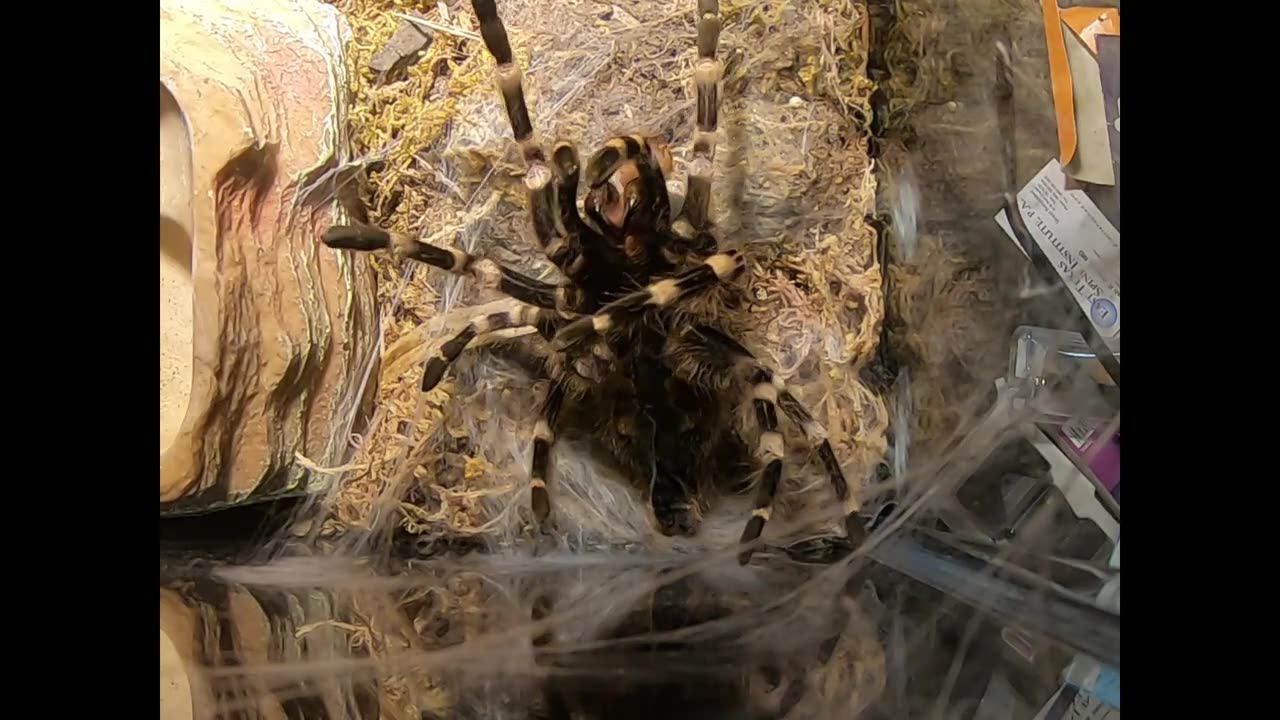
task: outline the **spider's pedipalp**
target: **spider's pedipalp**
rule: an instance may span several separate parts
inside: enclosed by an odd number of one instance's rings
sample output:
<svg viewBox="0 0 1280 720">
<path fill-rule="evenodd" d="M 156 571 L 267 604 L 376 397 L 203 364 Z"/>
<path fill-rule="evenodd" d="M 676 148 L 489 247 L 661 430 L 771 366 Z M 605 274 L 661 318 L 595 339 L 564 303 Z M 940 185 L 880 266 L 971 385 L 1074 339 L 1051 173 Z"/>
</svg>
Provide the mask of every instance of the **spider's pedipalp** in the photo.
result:
<svg viewBox="0 0 1280 720">
<path fill-rule="evenodd" d="M 532 223 L 536 240 L 548 259 L 574 283 L 581 279 L 585 261 L 581 236 L 589 231 L 577 216 L 576 203 L 576 177 L 567 189 L 566 183 L 544 183 L 539 186 L 528 186 L 527 195 Z"/>
<path fill-rule="evenodd" d="M 745 264 L 740 254 L 732 250 L 710 256 L 699 265 L 675 276 L 661 280 L 607 304 L 591 316 L 579 318 L 563 328 L 556 336 L 555 348 L 563 351 L 605 334 L 628 319 L 652 309 L 664 309 L 676 304 L 688 296 L 722 282 L 734 281 L 745 269 Z"/>
<path fill-rule="evenodd" d="M 539 191 L 536 196 L 531 196 L 531 207 L 534 213 L 538 239 L 547 258 L 574 283 L 581 283 L 589 266 L 583 240 L 596 240 L 596 234 L 582 219 L 578 211 L 577 198 L 580 174 L 580 168 L 577 150 L 571 143 L 560 141 L 554 148 L 552 158 L 556 177 L 554 201 L 555 210 L 552 209 L 552 193 L 550 189 Z"/>
<path fill-rule="evenodd" d="M 583 229 L 583 222 L 578 212 L 577 201 L 580 173 L 579 157 L 576 149 L 571 143 L 560 141 L 554 148 L 552 157 L 558 183 L 557 201 L 561 225 L 559 229 L 562 237 L 577 237 Z"/>
<path fill-rule="evenodd" d="M 572 181 L 576 188 L 580 169 L 578 152 L 573 144 L 566 141 L 559 141 L 553 151 L 553 162 L 561 182 Z"/>
</svg>

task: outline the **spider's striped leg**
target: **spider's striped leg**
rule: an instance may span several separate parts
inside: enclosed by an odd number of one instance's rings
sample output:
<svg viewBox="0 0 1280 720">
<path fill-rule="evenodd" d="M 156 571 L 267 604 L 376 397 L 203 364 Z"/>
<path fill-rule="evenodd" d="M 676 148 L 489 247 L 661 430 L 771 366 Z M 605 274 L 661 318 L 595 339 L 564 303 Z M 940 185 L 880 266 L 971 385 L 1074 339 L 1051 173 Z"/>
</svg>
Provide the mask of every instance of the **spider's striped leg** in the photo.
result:
<svg viewBox="0 0 1280 720">
<path fill-rule="evenodd" d="M 744 271 L 746 265 L 738 252 L 731 250 L 708 257 L 702 264 L 676 275 L 659 281 L 607 304 L 593 315 L 580 318 L 567 325 L 556 334 L 555 343 L 556 350 L 566 350 L 605 335 L 625 320 L 650 310 L 668 308 L 693 294 L 720 283 L 732 282 Z"/>
<path fill-rule="evenodd" d="M 323 242 L 330 248 L 368 252 L 386 250 L 396 256 L 411 259 L 455 274 L 473 276 L 484 286 L 498 290 L 520 301 L 543 308 L 574 312 L 582 312 L 590 308 L 583 294 L 576 286 L 557 286 L 537 280 L 487 259 L 478 257 L 455 248 L 440 247 L 371 226 L 332 226 L 324 235 Z"/>
<path fill-rule="evenodd" d="M 676 266 L 684 266 L 692 262 L 700 262 L 718 252 L 719 242 L 712 233 L 705 231 L 699 231 L 692 237 L 686 237 L 676 234 L 670 235 L 671 241 L 662 248 L 663 257 L 670 263 Z"/>
<path fill-rule="evenodd" d="M 540 528 L 544 526 L 551 513 L 551 500 L 548 488 L 551 450 L 555 441 L 555 434 L 562 405 L 570 389 L 563 381 L 559 371 L 553 371 L 553 379 L 542 401 L 534 431 L 531 468 L 529 480 L 531 509 Z M 547 650 L 556 642 L 554 628 L 549 624 L 531 638 L 535 664 L 546 667 L 555 667 L 557 658 L 556 652 Z M 562 696 L 556 689 L 548 684 L 544 686 L 545 709 L 552 720 L 569 720 L 571 716 Z M 535 623 L 546 621 L 552 614 L 554 602 L 549 591 L 542 591 L 534 598 L 530 616 Z"/>
<path fill-rule="evenodd" d="M 696 231 L 705 230 L 710 224 L 711 189 L 720 105 L 719 91 L 724 69 L 716 54 L 721 25 L 718 0 L 698 0 L 698 29 L 697 36 L 698 60 L 695 66 L 696 102 L 696 127 L 693 138 L 692 156 L 690 160 L 688 184 L 682 215 Z"/>
<path fill-rule="evenodd" d="M 522 69 L 515 61 L 506 29 L 498 14 L 495 0 L 472 0 L 472 7 L 479 23 L 481 36 L 488 51 L 497 63 L 496 78 L 514 138 L 520 147 L 526 165 L 541 165 L 546 159 L 537 140 L 522 86 Z"/>
<path fill-rule="evenodd" d="M 857 497 L 849 492 L 848 484 L 832 447 L 826 431 L 813 417 L 806 407 L 788 391 L 781 379 L 774 377 L 773 381 L 778 388 L 778 404 L 785 414 L 802 429 L 810 446 L 816 448 L 819 457 L 827 473 L 835 495 L 845 513 L 845 529 L 848 538 L 855 548 L 864 541 L 867 535 L 866 524 L 859 513 L 861 506 Z"/>
<path fill-rule="evenodd" d="M 810 445 L 815 448 L 827 474 L 835 495 L 845 513 L 845 530 L 850 541 L 856 546 L 866 538 L 866 531 L 856 496 L 850 494 L 847 482 L 824 428 L 787 388 L 784 381 L 760 362 L 744 347 L 732 338 L 710 327 L 700 326 L 686 331 L 670 341 L 665 351 L 676 372 L 682 377 L 713 390 L 722 390 L 727 384 L 724 379 L 737 367 L 745 365 L 752 379 L 752 395 L 761 429 L 761 452 L 766 454 L 767 433 L 776 431 L 776 423 L 771 426 L 766 420 L 776 421 L 776 412 L 767 408 L 779 408 L 803 430 Z M 771 487 L 767 481 L 762 485 L 755 512 L 743 535 L 743 542 L 757 538 L 770 514 L 776 483 Z"/>
<path fill-rule="evenodd" d="M 555 441 L 555 430 L 562 405 L 566 395 L 566 385 L 556 379 L 549 388 L 540 409 L 540 417 L 535 427 L 530 478 L 531 506 L 536 521 L 540 524 L 544 523 L 551 514 L 551 502 L 547 483 L 549 472 L 551 449 Z"/>
<path fill-rule="evenodd" d="M 480 335 L 504 329 L 522 327 L 535 327 L 545 337 L 551 337 L 560 319 L 554 311 L 529 305 L 524 305 L 509 311 L 486 314 L 475 317 L 460 331 L 441 346 L 438 354 L 428 360 L 422 380 L 421 391 L 427 392 L 435 388 L 442 380 L 446 371 L 468 345 Z"/>
<path fill-rule="evenodd" d="M 495 0 L 473 0 L 472 4 L 486 48 L 497 64 L 495 75 L 512 132 L 527 168 L 525 184 L 537 240 L 548 258 L 575 284 L 581 278 L 585 263 L 583 252 L 583 236 L 591 232 L 578 215 L 576 205 L 578 170 L 577 156 L 572 146 L 564 142 L 558 143 L 553 153 L 555 176 L 546 165 L 546 158 L 536 135 L 523 89 L 522 69 L 515 60 L 504 24 L 498 14 Z"/>
<path fill-rule="evenodd" d="M 766 523 L 771 516 L 776 493 L 782 477 L 782 458 L 784 454 L 784 443 L 782 434 L 777 430 L 777 393 L 770 372 L 763 368 L 758 368 L 751 377 L 753 406 L 760 433 L 755 454 L 765 463 L 752 514 L 740 537 L 740 544 L 745 546 L 758 540 Z M 746 547 L 739 553 L 739 562 L 743 565 L 748 563 L 754 551 L 754 547 Z"/>
</svg>

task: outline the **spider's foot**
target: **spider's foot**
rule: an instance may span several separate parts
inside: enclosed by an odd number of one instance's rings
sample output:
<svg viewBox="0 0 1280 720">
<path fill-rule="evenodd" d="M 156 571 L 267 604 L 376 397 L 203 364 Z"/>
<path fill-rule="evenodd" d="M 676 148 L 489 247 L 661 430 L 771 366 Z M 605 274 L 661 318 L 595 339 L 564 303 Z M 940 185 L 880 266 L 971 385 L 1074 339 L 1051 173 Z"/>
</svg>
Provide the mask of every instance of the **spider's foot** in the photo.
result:
<svg viewBox="0 0 1280 720">
<path fill-rule="evenodd" d="M 322 237 L 322 242 L 330 248 L 352 250 L 363 252 L 369 252 L 386 249 L 393 245 L 391 234 L 380 228 L 370 226 L 334 225 L 327 230 Z"/>
<path fill-rule="evenodd" d="M 896 502 L 890 500 L 882 505 L 873 518 L 869 527 L 869 530 L 873 531 L 883 526 L 892 516 L 897 507 Z"/>
<path fill-rule="evenodd" d="M 691 537 L 695 535 L 701 523 L 701 514 L 696 503 L 679 501 L 669 503 L 655 504 L 654 511 L 659 532 L 666 537 Z"/>
<path fill-rule="evenodd" d="M 750 561 L 757 549 L 753 546 L 741 551 L 738 556 L 738 562 L 740 566 L 746 566 Z"/>
<path fill-rule="evenodd" d="M 845 558 L 853 551 L 848 539 L 837 536 L 823 536 L 805 540 L 786 546 L 783 550 L 792 561 L 805 564 L 830 564 Z"/>
<path fill-rule="evenodd" d="M 535 522 L 533 529 L 533 538 L 532 549 L 534 557 L 541 557 L 556 552 L 561 546 L 561 540 L 553 531 L 555 526 L 551 521 Z"/>
<path fill-rule="evenodd" d="M 846 518 L 845 523 L 846 535 L 851 546 L 855 549 L 862 545 L 866 540 L 868 536 L 868 530 L 864 519 L 856 512 L 849 514 Z"/>
</svg>

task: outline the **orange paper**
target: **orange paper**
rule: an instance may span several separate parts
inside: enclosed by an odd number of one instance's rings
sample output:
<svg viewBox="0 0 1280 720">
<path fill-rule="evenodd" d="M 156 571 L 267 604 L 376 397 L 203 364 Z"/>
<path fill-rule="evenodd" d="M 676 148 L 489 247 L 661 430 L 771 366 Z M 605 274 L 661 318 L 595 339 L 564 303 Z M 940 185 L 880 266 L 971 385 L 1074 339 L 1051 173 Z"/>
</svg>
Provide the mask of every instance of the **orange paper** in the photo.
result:
<svg viewBox="0 0 1280 720">
<path fill-rule="evenodd" d="M 1096 39 L 1097 35 L 1120 35 L 1119 11 L 1114 8 L 1075 7 L 1063 9 L 1058 7 L 1057 0 L 1041 0 L 1052 90 L 1059 143 L 1059 161 L 1065 167 L 1073 161 L 1078 148 L 1078 138 L 1073 97 L 1074 89 L 1064 36 L 1064 25 L 1077 35 L 1093 55 L 1097 54 Z"/>
<path fill-rule="evenodd" d="M 1075 7 L 1060 10 L 1062 20 L 1085 44 L 1093 54 L 1097 55 L 1096 39 L 1097 35 L 1120 35 L 1120 19 L 1118 10 L 1107 8 L 1097 8 Z"/>
<path fill-rule="evenodd" d="M 1057 120 L 1057 131 L 1060 149 L 1059 161 L 1062 166 L 1068 165 L 1075 156 L 1077 139 L 1075 126 L 1071 75 L 1067 57 L 1060 10 L 1056 0 L 1041 0 L 1041 4 L 1045 29 L 1051 85 Z"/>
</svg>

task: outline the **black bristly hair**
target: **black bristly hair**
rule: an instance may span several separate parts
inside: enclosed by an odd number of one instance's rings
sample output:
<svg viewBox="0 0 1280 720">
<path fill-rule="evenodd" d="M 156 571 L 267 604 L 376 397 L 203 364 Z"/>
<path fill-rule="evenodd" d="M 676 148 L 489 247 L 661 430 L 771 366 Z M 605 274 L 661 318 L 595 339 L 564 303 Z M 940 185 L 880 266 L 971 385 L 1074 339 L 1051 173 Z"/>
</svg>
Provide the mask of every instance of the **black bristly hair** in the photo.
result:
<svg viewBox="0 0 1280 720">
<path fill-rule="evenodd" d="M 560 284 L 548 284 L 455 248 L 439 247 L 372 227 L 334 226 L 323 237 L 328 247 L 363 252 L 384 251 L 456 274 L 469 275 L 523 303 L 513 311 L 476 316 L 427 361 L 421 390 L 431 391 L 469 344 L 487 332 L 522 326 L 536 328 L 552 347 L 547 369 L 551 379 L 534 431 L 530 478 L 531 506 L 535 520 L 544 524 L 553 512 L 550 452 L 568 418 L 587 415 L 615 459 L 647 494 L 660 533 L 693 536 L 702 517 L 704 477 L 717 488 L 738 488 L 749 471 L 759 469 L 755 505 L 742 533 L 740 562 L 747 563 L 772 512 L 783 473 L 784 444 L 779 414 L 800 426 L 819 457 L 846 515 L 846 533 L 856 544 L 865 536 L 865 526 L 825 431 L 778 376 L 729 335 L 709 322 L 691 321 L 682 310 L 689 300 L 736 282 L 746 267 L 739 252 L 721 248 L 711 221 L 711 196 L 723 67 L 716 54 L 721 25 L 717 0 L 697 0 L 696 113 L 685 202 L 674 219 L 665 176 L 672 168 L 669 150 L 661 140 L 633 134 L 611 138 L 582 165 L 574 145 L 558 141 L 548 158 L 537 136 L 523 90 L 522 74 L 494 0 L 472 0 L 484 44 L 496 63 L 496 83 L 525 167 L 524 181 L 534 233 L 542 252 L 566 279 Z M 750 442 L 740 435 L 735 410 L 749 402 L 758 432 L 751 461 Z M 585 170 L 584 218 L 579 210 L 579 185 Z"/>
</svg>

